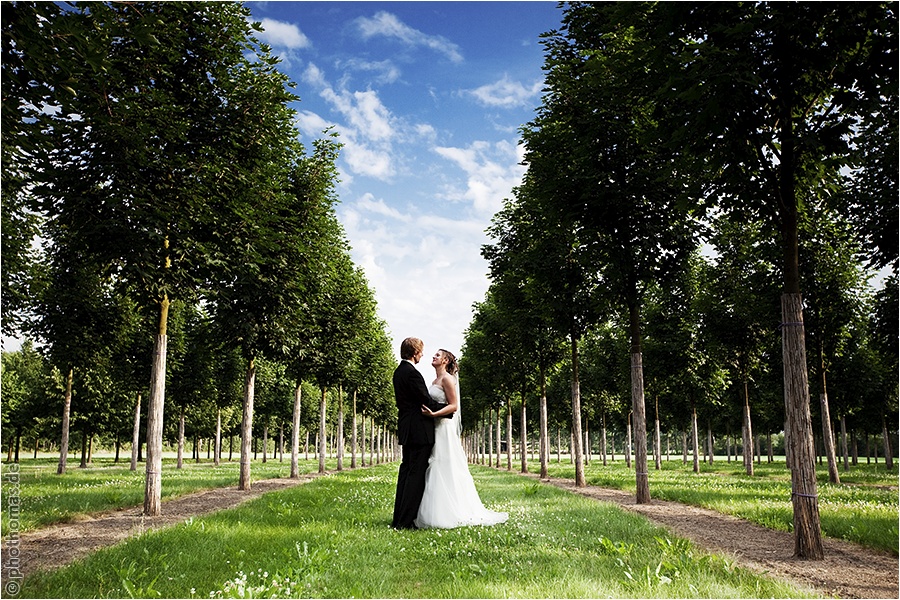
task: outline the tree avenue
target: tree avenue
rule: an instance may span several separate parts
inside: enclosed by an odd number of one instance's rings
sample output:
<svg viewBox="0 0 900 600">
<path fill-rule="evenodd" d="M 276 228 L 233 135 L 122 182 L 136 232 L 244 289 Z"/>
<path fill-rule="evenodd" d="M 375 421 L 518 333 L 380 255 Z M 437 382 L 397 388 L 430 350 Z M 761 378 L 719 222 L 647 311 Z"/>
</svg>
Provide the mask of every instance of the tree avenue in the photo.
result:
<svg viewBox="0 0 900 600">
<path fill-rule="evenodd" d="M 789 471 L 795 556 L 814 560 L 823 555 L 815 461 L 827 461 L 829 486 L 840 486 L 851 465 L 873 460 L 893 470 L 898 399 L 897 109 L 896 4 L 887 3 L 574 3 L 564 5 L 559 29 L 544 34 L 546 88 L 534 117 L 520 129 L 527 172 L 491 222 L 483 252 L 491 282 L 465 333 L 459 371 L 466 447 L 473 459 L 526 472 L 535 454 L 542 478 L 568 454 L 576 486 L 586 486 L 589 461 L 627 464 L 638 504 L 650 502 L 654 474 L 679 453 L 686 470 L 698 473 L 724 457 L 754 477 L 754 466 L 783 454 Z M 132 469 L 145 460 L 144 513 L 160 514 L 164 445 L 177 446 L 179 466 L 206 443 L 214 461 L 239 459 L 238 488 L 252 489 L 251 464 L 290 446 L 290 478 L 300 477 L 300 454 L 312 452 L 322 472 L 332 452 L 342 470 L 347 439 L 352 467 L 373 465 L 391 454 L 396 411 L 390 383 L 395 361 L 389 335 L 335 212 L 339 137 L 331 131 L 302 144 L 293 124 L 297 95 L 239 3 L 9 3 L 3 9 L 3 332 L 29 337 L 19 352 L 3 354 L 3 429 L 12 461 L 25 443 L 59 454 L 59 475 L 75 450 L 87 466 L 95 440 L 115 449 L 130 441 Z"/>
<path fill-rule="evenodd" d="M 773 368 L 771 331 L 780 331 L 782 383 L 783 418 L 764 414 L 766 428 L 783 423 L 788 466 L 791 472 L 796 556 L 814 559 L 823 556 L 815 475 L 815 452 L 806 339 L 816 343 L 821 435 L 834 482 L 838 481 L 832 419 L 825 383 L 829 364 L 852 351 L 841 343 L 853 330 L 875 336 L 874 327 L 849 320 L 859 299 L 862 263 L 897 269 L 896 236 L 884 227 L 897 221 L 896 168 L 887 166 L 896 153 L 896 9 L 889 2 L 848 5 L 761 3 L 575 3 L 564 6 L 561 29 L 544 34 L 546 87 L 537 118 L 523 129 L 527 168 L 524 182 L 494 221 L 485 251 L 494 282 L 519 281 L 535 294 L 533 306 L 555 320 L 556 338 L 571 337 L 572 424 L 576 485 L 583 485 L 578 341 L 590 331 L 612 321 L 629 332 L 631 376 L 631 415 L 633 419 L 637 502 L 649 502 L 645 393 L 649 383 L 656 394 L 690 396 L 692 409 L 719 406 L 739 387 L 745 462 L 751 474 L 754 447 L 750 395 L 770 389 L 765 377 Z M 709 245 L 710 278 L 692 301 L 706 306 L 690 317 L 704 324 L 678 343 L 674 325 L 662 329 L 655 321 L 672 315 L 644 311 L 651 289 L 670 295 L 693 267 L 690 259 L 701 241 Z M 665 342 L 693 364 L 669 367 L 692 375 L 676 386 L 657 375 L 650 381 L 641 342 L 649 330 L 655 349 Z M 896 373 L 877 387 L 886 413 L 896 414 Z M 780 279 L 780 318 L 765 315 L 779 302 L 772 290 Z M 884 295 L 896 297 L 896 280 L 887 280 Z M 887 461 L 892 461 L 889 432 L 883 433 Z M 712 412 L 706 445 L 712 461 Z M 489 334 L 488 330 L 469 331 L 467 341 Z M 829 381 L 829 389 L 852 383 Z M 842 417 L 855 411 L 843 405 Z M 695 456 L 699 441 L 694 424 Z"/>
<path fill-rule="evenodd" d="M 111 369 L 111 364 L 143 365 L 151 374 L 146 406 L 146 460 L 145 515 L 160 513 L 163 441 L 172 420 L 165 421 L 167 379 L 174 385 L 180 451 L 190 419 L 215 420 L 216 461 L 221 453 L 222 410 L 233 400 L 231 351 L 240 351 L 244 381 L 240 489 L 250 489 L 249 457 L 253 430 L 253 385 L 258 359 L 286 364 L 315 351 L 321 364 L 338 365 L 356 350 L 336 342 L 362 326 L 356 314 L 332 311 L 333 290 L 351 284 L 356 291 L 369 289 L 361 273 L 332 264 L 349 262 L 349 251 L 333 212 L 338 144 L 330 135 L 314 142 L 311 155 L 300 142 L 290 104 L 298 100 L 267 47 L 256 41 L 248 9 L 237 3 L 76 3 L 64 6 L 18 2 L 4 7 L 3 48 L 3 137 L 4 223 L 26 222 L 16 249 L 18 262 L 7 261 L 4 237 L 4 287 L 28 285 L 38 292 L 31 303 L 4 303 L 4 326 L 37 337 L 65 381 L 59 473 L 65 472 L 71 406 L 88 423 L 99 423 L 101 414 L 122 414 L 116 426 L 139 438 L 142 385 L 136 388 L 129 369 Z M 382 395 L 371 399 L 371 413 L 389 421 Z M 134 335 L 152 329 L 152 349 L 131 343 Z M 78 379 L 118 386 L 122 394 L 79 385 Z M 171 331 L 172 314 L 189 310 L 189 322 Z M 46 251 L 33 257 L 26 250 L 38 234 Z M 325 312 L 337 323 L 323 331 L 320 325 Z M 135 410 L 115 411 L 124 396 Z M 221 363 L 210 365 L 204 351 L 220 355 Z M 370 310 L 361 313 L 373 320 L 376 307 L 369 291 Z M 87 402 L 91 397 L 106 398 L 92 409 Z M 81 440 L 92 440 L 95 432 L 86 427 Z M 197 340 L 204 326 L 213 335 Z"/>
</svg>

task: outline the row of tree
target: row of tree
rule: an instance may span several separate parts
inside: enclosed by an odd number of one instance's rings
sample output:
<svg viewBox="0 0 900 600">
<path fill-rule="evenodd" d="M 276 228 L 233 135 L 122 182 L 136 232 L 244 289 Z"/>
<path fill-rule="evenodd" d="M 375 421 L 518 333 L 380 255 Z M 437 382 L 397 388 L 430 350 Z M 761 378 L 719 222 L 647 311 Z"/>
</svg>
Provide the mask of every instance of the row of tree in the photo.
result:
<svg viewBox="0 0 900 600">
<path fill-rule="evenodd" d="M 584 485 L 582 417 L 587 404 L 598 414 L 630 418 L 634 433 L 636 500 L 649 503 L 647 397 L 674 429 L 689 417 L 695 437 L 698 410 L 727 427 L 731 405 L 739 398 L 744 452 L 752 452 L 752 419 L 767 429 L 783 429 L 792 481 L 796 556 L 821 558 L 809 372 L 819 396 L 818 412 L 830 465 L 835 465 L 831 406 L 865 430 L 894 427 L 897 407 L 897 14 L 893 3 L 575 3 L 564 7 L 561 29 L 544 34 L 546 87 L 536 118 L 522 129 L 528 169 L 522 183 L 494 219 L 483 255 L 489 261 L 492 283 L 467 332 L 461 367 L 464 393 L 493 409 L 513 396 L 539 398 L 541 457 L 547 455 L 548 389 L 568 387 L 577 486 Z M 892 266 L 894 274 L 875 297 L 866 291 L 869 269 Z"/>
<path fill-rule="evenodd" d="M 248 9 L 239 3 L 71 3 L 10 2 L 4 5 L 2 58 L 3 246 L 3 332 L 33 336 L 64 381 L 59 472 L 65 472 L 72 409 L 93 428 L 130 410 L 150 382 L 146 412 L 146 481 L 144 514 L 160 513 L 164 416 L 167 403 L 179 413 L 182 433 L 186 414 L 206 401 L 216 406 L 218 417 L 240 397 L 240 489 L 249 489 L 255 388 L 262 367 L 293 382 L 292 455 L 296 463 L 302 379 L 320 389 L 320 439 L 324 440 L 326 391 L 339 386 L 352 393 L 369 416 L 390 420 L 389 377 L 393 361 L 384 323 L 377 318 L 374 296 L 361 271 L 352 264 L 346 239 L 334 211 L 338 144 L 333 135 L 313 141 L 311 150 L 301 144 L 290 105 L 298 100 L 267 46 L 258 42 Z M 235 371 L 242 371 L 240 388 L 235 388 Z M 278 386 L 274 377 L 259 386 Z"/>
</svg>

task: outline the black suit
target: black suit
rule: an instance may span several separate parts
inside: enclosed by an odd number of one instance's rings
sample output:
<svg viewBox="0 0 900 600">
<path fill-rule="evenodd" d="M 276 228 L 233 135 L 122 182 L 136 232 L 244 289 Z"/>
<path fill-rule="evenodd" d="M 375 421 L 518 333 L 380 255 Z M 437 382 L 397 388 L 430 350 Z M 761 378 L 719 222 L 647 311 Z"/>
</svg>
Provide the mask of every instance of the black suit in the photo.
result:
<svg viewBox="0 0 900 600">
<path fill-rule="evenodd" d="M 423 377 L 411 362 L 403 360 L 394 371 L 393 384 L 398 411 L 398 440 L 402 447 L 402 461 L 399 470 L 392 526 L 401 529 L 414 527 L 414 522 L 425 490 L 425 476 L 429 459 L 435 438 L 435 420 L 421 413 L 422 404 L 435 411 L 445 406 L 433 400 L 429 394 Z"/>
</svg>

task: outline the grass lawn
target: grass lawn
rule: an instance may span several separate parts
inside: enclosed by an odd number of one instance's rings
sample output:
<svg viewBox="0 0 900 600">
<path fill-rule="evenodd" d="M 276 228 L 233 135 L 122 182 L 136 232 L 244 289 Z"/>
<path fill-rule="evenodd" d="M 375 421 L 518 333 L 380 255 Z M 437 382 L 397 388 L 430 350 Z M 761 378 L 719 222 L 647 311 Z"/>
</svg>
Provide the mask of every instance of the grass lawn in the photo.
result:
<svg viewBox="0 0 900 600">
<path fill-rule="evenodd" d="M 114 463 L 111 458 L 96 458 L 90 467 L 82 469 L 69 463 L 66 473 L 62 476 L 56 475 L 58 458 L 23 459 L 18 466 L 18 485 L 15 490 L 19 497 L 20 509 L 19 532 L 23 533 L 54 523 L 69 522 L 78 515 L 143 505 L 146 463 L 139 463 L 136 471 L 129 470 L 129 461 Z M 221 462 L 217 468 L 210 459 L 200 462 L 184 461 L 182 470 L 176 469 L 175 458 L 165 458 L 163 462 L 162 500 L 166 500 L 201 490 L 237 485 L 239 478 L 239 462 Z M 273 478 L 288 478 L 291 464 L 287 461 L 252 462 L 251 481 Z M 11 464 L 3 464 L 2 506 L 8 506 Z M 299 467 L 301 473 L 318 472 L 318 460 L 300 460 Z M 2 531 L 8 531 L 8 511 L 2 511 Z M 336 459 L 326 460 L 326 468 L 336 468 Z"/>
<path fill-rule="evenodd" d="M 21 597 L 171 597 L 188 598 L 253 597 L 432 598 L 499 597 L 679 597 L 811 597 L 815 594 L 751 573 L 720 557 L 710 555 L 629 512 L 505 472 L 472 466 L 481 497 L 490 508 L 510 512 L 509 523 L 489 528 L 475 527 L 452 530 L 396 531 L 389 528 L 397 469 L 396 463 L 322 477 L 300 486 L 271 493 L 237 507 L 146 534 L 101 551 L 58 571 L 27 576 Z"/>
<path fill-rule="evenodd" d="M 783 461 L 755 465 L 753 477 L 747 476 L 740 461 L 730 463 L 718 456 L 713 465 L 701 464 L 699 474 L 694 474 L 692 463 L 683 464 L 680 457 L 662 461 L 660 471 L 655 470 L 651 457 L 649 471 L 651 497 L 704 507 L 748 520 L 773 529 L 793 531 L 790 474 Z M 827 464 L 817 467 L 820 520 L 823 533 L 827 536 L 856 542 L 869 547 L 898 554 L 898 513 L 898 469 L 888 472 L 883 463 L 854 465 L 848 472 L 840 472 L 841 485 L 828 484 Z M 604 466 L 596 458 L 586 465 L 586 480 L 589 485 L 635 491 L 634 470 L 628 470 L 621 456 Z M 548 466 L 550 477 L 574 479 L 574 467 L 563 456 L 563 462 L 557 463 L 554 455 Z M 529 466 L 532 472 L 539 472 L 539 464 Z"/>
</svg>

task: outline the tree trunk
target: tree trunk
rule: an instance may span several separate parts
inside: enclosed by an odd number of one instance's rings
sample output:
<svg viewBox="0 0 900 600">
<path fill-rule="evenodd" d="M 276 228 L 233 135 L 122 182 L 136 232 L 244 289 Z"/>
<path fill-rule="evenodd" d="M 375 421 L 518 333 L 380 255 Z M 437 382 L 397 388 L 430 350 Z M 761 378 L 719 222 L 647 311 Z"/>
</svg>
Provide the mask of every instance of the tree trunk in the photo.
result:
<svg viewBox="0 0 900 600">
<path fill-rule="evenodd" d="M 646 504 L 650 502 L 649 474 L 647 464 L 647 440 L 641 342 L 640 308 L 637 301 L 631 301 L 629 309 L 630 317 L 631 351 L 631 389 L 634 436 L 636 495 L 636 504 Z"/>
<path fill-rule="evenodd" d="M 578 357 L 578 338 L 574 331 L 570 333 L 571 343 L 572 371 L 571 393 L 572 405 L 572 417 L 573 427 L 572 431 L 573 445 L 571 452 L 574 460 L 575 468 L 575 487 L 585 487 L 586 485 L 581 437 L 582 433 L 580 387 Z"/>
<path fill-rule="evenodd" d="M 655 445 L 654 449 L 655 469 L 660 471 L 661 467 L 661 435 L 658 402 L 658 396 L 655 396 Z"/>
<path fill-rule="evenodd" d="M 710 421 L 708 419 L 707 430 L 707 456 L 708 462 L 711 466 L 714 462 L 714 440 Z"/>
<path fill-rule="evenodd" d="M 178 430 L 177 453 L 177 462 L 176 469 L 183 469 L 183 455 L 185 439 L 184 440 L 185 428 L 185 408 L 183 405 L 179 407 L 179 425 Z M 196 443 L 194 446 L 194 451 L 196 454 Z"/>
<path fill-rule="evenodd" d="M 370 418 L 370 441 L 369 439 L 370 460 L 369 462 L 370 466 L 377 464 L 377 458 L 375 452 L 376 424 L 375 424 L 374 416 Z"/>
<path fill-rule="evenodd" d="M 625 448 L 624 450 L 626 466 L 630 470 L 632 466 L 632 413 L 629 411 L 627 418 Z"/>
<path fill-rule="evenodd" d="M 82 432 L 81 457 L 79 468 L 87 468 L 87 461 L 88 445 L 87 443 L 88 439 L 88 435 L 86 432 Z M 16 448 L 16 460 L 18 453 L 18 448 Z"/>
<path fill-rule="evenodd" d="M 307 430 L 306 432 L 305 430 L 304 443 L 304 460 L 308 460 L 309 440 L 309 436 L 310 432 Z"/>
<path fill-rule="evenodd" d="M 279 462 L 283 462 L 283 457 L 284 435 L 284 423 L 282 419 L 279 423 L 279 427 L 278 442 L 277 451 Z M 273 451 L 273 461 L 275 457 L 275 451 Z"/>
<path fill-rule="evenodd" d="M 363 467 L 367 466 L 366 457 L 366 426 L 367 418 L 364 412 L 361 417 L 360 448 L 360 452 L 361 466 Z"/>
<path fill-rule="evenodd" d="M 606 416 L 605 409 L 601 415 L 601 431 L 600 450 L 602 457 L 602 462 L 603 466 L 607 466 L 607 454 L 608 450 L 607 441 Z"/>
<path fill-rule="evenodd" d="M 542 365 L 540 368 L 540 385 L 541 389 L 540 404 L 540 479 L 548 479 L 549 448 L 548 413 L 546 379 L 546 374 Z"/>
<path fill-rule="evenodd" d="M 809 400 L 809 394 L 803 326 L 802 300 L 799 293 L 787 293 L 782 295 L 782 326 L 786 420 L 788 425 L 786 432 L 786 445 L 789 449 L 791 476 L 795 549 L 794 554 L 796 558 L 822 559 L 824 555 L 818 506 L 815 458 Z"/>
<path fill-rule="evenodd" d="M 327 388 L 323 387 L 321 389 L 320 409 L 319 444 L 319 462 L 318 471 L 320 474 L 325 472 L 326 436 L 326 400 Z"/>
<path fill-rule="evenodd" d="M 893 470 L 893 457 L 890 436 L 886 418 L 883 414 L 883 439 L 885 463 L 887 470 Z"/>
<path fill-rule="evenodd" d="M 747 475 L 754 476 L 753 453 L 753 441 L 751 417 L 749 398 L 749 390 L 748 379 L 745 374 L 743 378 L 744 401 L 742 425 L 743 459 L 744 465 Z"/>
<path fill-rule="evenodd" d="M 357 468 L 357 446 L 358 442 L 357 437 L 357 391 L 354 389 L 352 404 L 351 425 L 352 429 L 351 444 L 351 469 Z"/>
<path fill-rule="evenodd" d="M 501 434 L 501 410 L 498 406 L 497 414 L 496 427 L 496 461 L 495 466 L 498 470 L 500 468 L 502 447 Z"/>
<path fill-rule="evenodd" d="M 583 419 L 583 448 L 585 465 L 589 465 L 591 461 L 590 431 L 589 421 L 589 417 L 585 416 Z"/>
<path fill-rule="evenodd" d="M 527 454 L 527 450 L 526 405 L 524 395 L 522 399 L 520 415 L 520 436 L 521 458 L 520 456 L 521 464 L 521 473 L 528 473 Z"/>
<path fill-rule="evenodd" d="M 169 304 L 168 296 L 164 296 L 160 304 L 160 314 L 158 332 L 155 338 L 146 432 L 147 448 L 144 508 L 143 515 L 148 516 L 158 516 L 161 512 L 161 481 L 164 414 L 167 348 L 167 323 Z"/>
<path fill-rule="evenodd" d="M 824 360 L 824 352 L 821 339 L 818 344 L 818 359 L 820 391 L 820 404 L 822 431 L 824 450 L 827 460 L 829 476 L 829 482 L 833 484 L 840 484 L 840 478 L 837 463 L 836 451 L 834 441 L 834 436 L 830 419 L 830 411 L 827 392 L 825 363 Z"/>
<path fill-rule="evenodd" d="M 693 455 L 693 470 L 696 474 L 700 472 L 699 447 L 699 438 L 697 417 L 696 408 L 692 402 L 692 433 Z"/>
<path fill-rule="evenodd" d="M 294 391 L 294 401 L 292 415 L 291 451 L 290 479 L 299 479 L 299 436 L 301 403 L 301 383 L 298 381 Z"/>
<path fill-rule="evenodd" d="M 492 466 L 494 461 L 493 454 L 494 450 L 493 431 L 493 410 L 489 407 L 485 423 L 487 438 L 486 447 L 487 445 L 488 460 L 487 462 L 488 466 Z"/>
<path fill-rule="evenodd" d="M 840 422 L 842 454 L 843 458 L 843 471 L 849 471 L 849 453 L 846 423 L 846 419 L 845 415 L 841 415 Z"/>
<path fill-rule="evenodd" d="M 73 380 L 74 369 L 70 367 L 66 377 L 66 389 L 64 395 L 64 402 L 62 420 L 60 455 L 58 466 L 57 474 L 64 474 L 66 470 L 67 457 L 69 445 L 70 420 Z"/>
<path fill-rule="evenodd" d="M 336 440 L 335 441 L 337 460 L 337 470 L 342 472 L 343 468 L 344 439 L 343 428 L 343 420 L 344 416 L 343 411 L 343 394 L 342 387 L 338 386 L 338 400 L 337 423 L 335 436 Z"/>
<path fill-rule="evenodd" d="M 222 430 L 221 423 L 221 408 L 217 406 L 217 413 L 215 435 L 215 440 L 213 452 L 214 454 L 213 459 L 215 467 L 220 465 L 222 448 L 221 445 L 222 440 L 221 439 Z"/>
<path fill-rule="evenodd" d="M 382 423 L 378 428 L 377 442 L 378 458 L 378 463 L 380 464 L 384 462 L 385 458 L 385 452 L 386 448 L 385 439 L 384 426 Z"/>
<path fill-rule="evenodd" d="M 256 372 L 255 359 L 250 358 L 246 372 L 241 429 L 240 473 L 238 490 L 251 491 L 251 458 L 253 434 L 253 418 L 255 391 L 255 376 Z"/>
<path fill-rule="evenodd" d="M 264 421 L 262 443 L 262 463 L 267 463 L 268 434 L 268 421 L 269 417 L 264 414 Z"/>
<path fill-rule="evenodd" d="M 512 454 L 513 450 L 512 437 L 512 426 L 513 420 L 511 408 L 511 401 L 507 397 L 507 428 L 506 432 L 507 450 L 507 470 L 512 471 Z"/>
<path fill-rule="evenodd" d="M 137 392 L 134 416 L 133 434 L 132 437 L 132 446 L 130 470 L 135 472 L 136 470 L 140 445 L 140 419 L 141 397 L 141 393 Z"/>
</svg>

